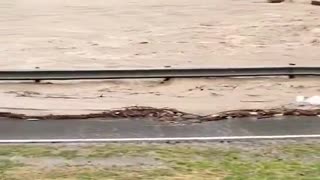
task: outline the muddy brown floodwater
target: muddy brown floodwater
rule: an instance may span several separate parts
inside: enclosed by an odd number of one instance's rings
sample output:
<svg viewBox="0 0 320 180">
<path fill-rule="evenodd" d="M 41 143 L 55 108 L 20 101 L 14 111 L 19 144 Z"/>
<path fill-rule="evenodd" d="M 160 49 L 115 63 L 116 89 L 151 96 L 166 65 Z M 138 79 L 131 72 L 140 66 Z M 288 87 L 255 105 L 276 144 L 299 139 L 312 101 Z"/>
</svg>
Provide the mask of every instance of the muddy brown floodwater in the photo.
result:
<svg viewBox="0 0 320 180">
<path fill-rule="evenodd" d="M 303 66 L 319 65 L 320 28 L 319 23 L 320 14 L 319 7 L 310 5 L 309 1 L 297 0 L 291 3 L 270 4 L 262 0 L 145 0 L 54 0 L 8 0 L 0 2 L 0 69 L 33 69 L 37 66 L 41 69 L 90 69 L 160 67 L 193 67 L 278 66 L 293 63 Z M 296 95 L 314 95 L 320 92 L 320 82 L 315 78 L 299 78 L 295 79 L 277 78 L 257 78 L 251 79 L 240 78 L 234 79 L 177 79 L 161 84 L 159 80 L 83 81 L 56 82 L 51 84 L 13 83 L 0 83 L 0 111 L 7 111 L 32 115 L 59 114 L 75 114 L 94 113 L 112 109 L 133 106 L 151 106 L 157 108 L 168 107 L 191 113 L 206 114 L 238 109 L 274 108 L 292 105 Z"/>
</svg>

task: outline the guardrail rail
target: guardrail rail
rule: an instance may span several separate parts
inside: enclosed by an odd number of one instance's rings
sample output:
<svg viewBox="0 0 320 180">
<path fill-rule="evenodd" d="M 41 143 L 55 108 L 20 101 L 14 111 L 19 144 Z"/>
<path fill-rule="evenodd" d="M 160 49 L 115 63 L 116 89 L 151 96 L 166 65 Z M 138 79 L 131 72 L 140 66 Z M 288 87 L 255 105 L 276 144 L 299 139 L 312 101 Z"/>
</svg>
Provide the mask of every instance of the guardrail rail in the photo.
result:
<svg viewBox="0 0 320 180">
<path fill-rule="evenodd" d="M 37 81 L 44 80 L 69 80 L 92 79 L 127 79 L 150 78 L 186 78 L 209 77 L 230 77 L 253 76 L 287 76 L 291 77 L 298 76 L 320 76 L 320 67 L 255 67 L 233 68 L 188 68 L 172 69 L 166 68 L 160 69 L 132 69 L 100 70 L 27 70 L 15 71 L 17 70 L 9 71 L 0 71 L 0 80 L 33 80 Z"/>
</svg>

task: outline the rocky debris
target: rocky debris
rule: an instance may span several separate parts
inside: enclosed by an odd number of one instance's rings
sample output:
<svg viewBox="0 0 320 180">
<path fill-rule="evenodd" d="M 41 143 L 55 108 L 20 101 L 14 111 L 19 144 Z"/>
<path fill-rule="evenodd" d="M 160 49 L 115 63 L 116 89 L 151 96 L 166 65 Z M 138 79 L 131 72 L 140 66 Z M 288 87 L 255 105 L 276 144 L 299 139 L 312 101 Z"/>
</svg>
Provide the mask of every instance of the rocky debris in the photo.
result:
<svg viewBox="0 0 320 180">
<path fill-rule="evenodd" d="M 286 1 L 284 0 L 267 0 L 268 3 L 280 3 Z"/>
<path fill-rule="evenodd" d="M 160 121 L 172 123 L 182 123 L 186 122 L 191 123 L 198 123 L 208 121 L 216 121 L 221 120 L 238 118 L 253 117 L 258 119 L 274 117 L 287 116 L 320 116 L 320 109 L 288 109 L 284 108 L 270 109 L 245 109 L 241 110 L 227 111 L 215 114 L 205 115 L 206 116 L 188 113 L 168 108 L 158 108 L 146 107 L 134 106 L 121 109 L 115 110 L 106 111 L 101 113 L 97 113 L 78 115 L 56 115 L 34 116 L 29 116 L 22 114 L 17 114 L 5 112 L 0 112 L 0 117 L 10 118 L 14 119 L 33 120 L 58 120 L 75 119 L 73 120 L 82 119 L 105 118 L 147 118 Z"/>
<path fill-rule="evenodd" d="M 82 119 L 105 118 L 145 118 L 156 119 L 162 121 L 181 121 L 185 119 L 197 119 L 203 116 L 201 116 L 183 112 L 174 109 L 166 108 L 154 108 L 150 107 L 132 106 L 134 107 L 129 107 L 117 110 L 111 110 L 100 113 L 96 113 L 77 115 L 56 115 L 34 116 L 29 116 L 22 114 L 18 114 L 6 112 L 0 112 L 0 117 L 3 117 L 17 119 L 25 119 L 23 120 L 36 119 L 42 120 L 51 119 L 57 120 L 72 119 Z"/>
<path fill-rule="evenodd" d="M 211 117 L 207 118 L 207 120 L 220 120 L 225 119 L 230 116 L 233 118 L 253 117 L 255 117 L 258 119 L 274 117 L 285 116 L 315 116 L 320 115 L 320 109 L 282 109 L 278 108 L 280 109 L 265 109 L 267 110 L 257 109 L 239 110 L 224 112 L 220 113 L 219 116 L 217 116 L 213 118 Z"/>
<path fill-rule="evenodd" d="M 139 42 L 139 44 L 149 44 L 149 42 L 147 41 L 141 41 L 143 42 Z"/>
<path fill-rule="evenodd" d="M 315 5 L 320 6 L 320 0 L 312 0 L 311 3 L 313 5 Z"/>
</svg>

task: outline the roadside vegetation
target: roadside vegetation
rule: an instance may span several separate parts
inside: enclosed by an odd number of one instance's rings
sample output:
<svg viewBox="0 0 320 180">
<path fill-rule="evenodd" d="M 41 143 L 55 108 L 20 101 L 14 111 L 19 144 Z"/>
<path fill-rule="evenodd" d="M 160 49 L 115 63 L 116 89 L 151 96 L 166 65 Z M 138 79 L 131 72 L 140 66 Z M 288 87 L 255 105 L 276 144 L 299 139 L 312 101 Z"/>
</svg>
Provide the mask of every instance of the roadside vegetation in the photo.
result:
<svg viewBox="0 0 320 180">
<path fill-rule="evenodd" d="M 320 144 L 316 142 L 311 142 L 274 143 L 270 142 L 266 143 L 224 143 L 190 144 L 161 145 L 157 144 L 122 144 L 94 145 L 0 145 L 0 180 L 49 180 L 53 179 L 82 180 L 93 180 L 97 179 L 108 180 L 184 180 L 212 180 L 216 179 L 237 180 L 278 179 L 276 180 L 299 179 L 320 179 Z"/>
</svg>

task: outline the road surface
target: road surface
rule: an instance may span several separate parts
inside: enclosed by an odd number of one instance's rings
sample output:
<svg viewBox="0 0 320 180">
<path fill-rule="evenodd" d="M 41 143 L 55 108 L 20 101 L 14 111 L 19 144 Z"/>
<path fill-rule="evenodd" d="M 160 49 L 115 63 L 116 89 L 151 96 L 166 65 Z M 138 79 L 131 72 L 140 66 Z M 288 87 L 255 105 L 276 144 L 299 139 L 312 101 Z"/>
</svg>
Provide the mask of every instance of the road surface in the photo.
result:
<svg viewBox="0 0 320 180">
<path fill-rule="evenodd" d="M 81 120 L 54 120 L 32 121 L 5 119 L 0 119 L 0 140 L 21 139 L 19 140 L 38 139 L 76 139 L 131 138 L 140 138 L 197 137 L 218 137 L 241 136 L 264 136 L 299 135 L 314 135 L 320 132 L 320 117 L 283 117 L 285 118 L 261 119 L 237 119 L 212 122 L 206 122 L 198 124 L 170 124 L 144 119 L 103 119 Z"/>
</svg>

